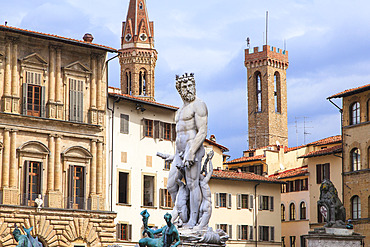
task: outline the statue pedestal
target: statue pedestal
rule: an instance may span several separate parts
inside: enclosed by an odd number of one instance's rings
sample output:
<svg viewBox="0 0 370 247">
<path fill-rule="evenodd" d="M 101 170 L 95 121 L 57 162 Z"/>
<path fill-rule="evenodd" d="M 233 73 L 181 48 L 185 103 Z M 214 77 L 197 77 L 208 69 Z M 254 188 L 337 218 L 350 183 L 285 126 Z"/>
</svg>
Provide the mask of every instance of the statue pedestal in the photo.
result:
<svg viewBox="0 0 370 247">
<path fill-rule="evenodd" d="M 304 235 L 307 240 L 307 247 L 331 247 L 333 246 L 338 247 L 348 247 L 346 246 L 355 247 L 362 247 L 362 242 L 365 237 L 356 233 L 351 229 L 337 228 L 317 228 L 313 230 L 315 231 L 310 231 L 308 235 Z"/>
<path fill-rule="evenodd" d="M 180 246 L 187 247 L 193 246 L 196 247 L 200 246 L 221 247 L 226 246 L 225 242 L 227 241 L 229 237 L 226 233 L 221 230 L 212 231 L 214 230 L 212 228 L 208 228 L 201 230 L 185 229 L 179 228 L 178 230 L 181 242 Z"/>
</svg>

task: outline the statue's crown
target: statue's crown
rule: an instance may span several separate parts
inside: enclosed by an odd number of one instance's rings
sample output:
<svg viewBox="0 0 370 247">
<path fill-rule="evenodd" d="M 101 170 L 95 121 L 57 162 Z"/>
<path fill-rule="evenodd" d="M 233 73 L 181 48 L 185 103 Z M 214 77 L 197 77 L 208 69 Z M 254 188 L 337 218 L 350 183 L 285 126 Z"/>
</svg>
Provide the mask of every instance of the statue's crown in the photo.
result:
<svg viewBox="0 0 370 247">
<path fill-rule="evenodd" d="M 185 74 L 181 76 L 177 75 L 176 76 L 176 81 L 181 82 L 191 81 L 195 81 L 194 77 L 194 73 L 189 73 L 191 74 L 186 73 Z"/>
</svg>

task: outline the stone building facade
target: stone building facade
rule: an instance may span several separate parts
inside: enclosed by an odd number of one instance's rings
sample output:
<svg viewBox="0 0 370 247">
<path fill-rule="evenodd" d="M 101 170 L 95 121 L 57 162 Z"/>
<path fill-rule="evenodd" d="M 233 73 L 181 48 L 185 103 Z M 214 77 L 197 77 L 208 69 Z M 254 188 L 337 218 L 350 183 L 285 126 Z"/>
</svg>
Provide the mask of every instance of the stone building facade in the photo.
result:
<svg viewBox="0 0 370 247">
<path fill-rule="evenodd" d="M 105 146 L 106 68 L 105 64 L 107 52 L 117 52 L 115 49 L 92 43 L 92 35 L 85 35 L 84 40 L 77 40 L 6 26 L 0 26 L 0 96 L 1 100 L 0 119 L 0 144 L 1 148 L 0 167 L 0 218 L 1 230 L 0 241 L 2 246 L 15 246 L 15 242 L 9 239 L 9 232 L 14 228 L 14 223 L 28 227 L 33 226 L 33 234 L 39 237 L 45 246 L 106 246 L 116 236 L 113 222 L 115 214 L 105 211 Z M 35 200 L 40 194 L 44 202 L 41 212 L 36 212 Z"/>
<path fill-rule="evenodd" d="M 331 96 L 328 99 L 342 98 L 342 124 L 343 146 L 343 199 L 346 210 L 346 217 L 353 220 L 354 227 L 355 231 L 365 236 L 365 245 L 370 247 L 370 194 L 369 190 L 370 184 L 370 98 L 370 83 L 363 86 L 345 91 Z"/>
<path fill-rule="evenodd" d="M 119 51 L 120 56 L 119 57 L 121 69 L 121 73 L 120 80 L 122 93 L 145 98 L 154 101 L 155 75 L 155 69 L 157 57 L 157 52 L 154 47 L 154 24 L 149 19 L 145 0 L 130 0 L 126 21 L 122 26 L 121 48 Z"/>
<path fill-rule="evenodd" d="M 249 148 L 260 148 L 264 146 L 277 144 L 280 145 L 288 146 L 287 108 L 287 96 L 286 71 L 289 65 L 288 58 L 288 52 L 277 48 L 264 45 L 261 52 L 257 46 L 253 50 L 245 49 L 245 65 L 247 69 L 248 110 L 248 122 L 249 144 Z"/>
</svg>

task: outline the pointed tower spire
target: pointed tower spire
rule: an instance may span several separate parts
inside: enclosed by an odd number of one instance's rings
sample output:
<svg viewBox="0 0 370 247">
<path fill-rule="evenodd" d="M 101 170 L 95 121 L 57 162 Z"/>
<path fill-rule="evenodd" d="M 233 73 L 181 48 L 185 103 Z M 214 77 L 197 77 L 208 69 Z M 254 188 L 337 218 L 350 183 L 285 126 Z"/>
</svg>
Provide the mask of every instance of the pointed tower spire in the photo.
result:
<svg viewBox="0 0 370 247">
<path fill-rule="evenodd" d="M 140 97 L 144 97 L 154 101 L 154 73 L 157 57 L 157 52 L 154 48 L 154 27 L 153 22 L 149 21 L 146 3 L 146 0 L 130 0 L 126 20 L 122 26 L 122 31 L 120 57 L 121 73 L 121 89 L 122 93 L 128 94 Z"/>
</svg>

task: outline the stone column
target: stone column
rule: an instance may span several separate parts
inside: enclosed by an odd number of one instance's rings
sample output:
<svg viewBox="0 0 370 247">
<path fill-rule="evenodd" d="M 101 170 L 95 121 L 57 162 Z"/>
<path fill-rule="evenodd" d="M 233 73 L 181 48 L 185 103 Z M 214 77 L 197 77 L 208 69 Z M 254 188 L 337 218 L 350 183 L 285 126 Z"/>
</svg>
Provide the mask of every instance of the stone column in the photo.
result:
<svg viewBox="0 0 370 247">
<path fill-rule="evenodd" d="M 56 50 L 56 83 L 55 94 L 55 98 L 56 102 L 60 103 L 61 101 L 62 82 L 61 77 L 61 50 L 62 49 L 58 48 Z"/>
<path fill-rule="evenodd" d="M 6 42 L 5 53 L 5 76 L 4 95 L 6 96 L 10 96 L 11 90 L 11 43 L 8 39 Z"/>
<path fill-rule="evenodd" d="M 47 187 L 47 191 L 49 192 L 54 191 L 54 168 L 55 158 L 54 160 L 55 154 L 55 144 L 54 137 L 53 135 L 49 135 L 49 148 L 50 152 L 48 160 L 48 168 Z"/>
<path fill-rule="evenodd" d="M 96 71 L 97 79 L 97 92 L 96 96 L 97 106 L 98 110 L 103 110 L 102 107 L 102 72 L 102 61 L 101 56 L 98 56 L 97 59 L 97 67 Z"/>
<path fill-rule="evenodd" d="M 18 46 L 16 41 L 13 41 L 12 57 L 12 78 L 11 95 L 17 97 L 18 95 L 18 65 L 17 59 L 18 51 L 17 53 Z"/>
<path fill-rule="evenodd" d="M 97 162 L 96 179 L 96 191 L 98 195 L 102 195 L 103 181 L 103 175 L 102 158 L 102 151 L 103 146 L 101 145 L 104 144 L 100 141 L 98 141 L 97 144 L 97 152 L 96 154 L 97 158 Z"/>
<path fill-rule="evenodd" d="M 55 148 L 55 152 L 54 175 L 54 189 L 59 192 L 62 192 L 62 169 L 60 156 L 61 154 L 61 137 L 59 136 L 56 137 Z"/>
<path fill-rule="evenodd" d="M 10 160 L 9 179 L 9 186 L 12 188 L 16 188 L 17 186 L 17 177 L 18 179 L 17 171 L 16 152 L 16 131 L 14 130 L 12 130 L 10 136 Z"/>
<path fill-rule="evenodd" d="M 4 148 L 3 146 L 2 173 L 2 187 L 8 187 L 9 185 L 9 166 L 10 148 L 10 142 L 9 129 L 4 129 L 3 134 L 3 142 Z"/>
<path fill-rule="evenodd" d="M 90 108 L 96 108 L 96 60 L 95 56 L 93 56 L 91 62 L 91 71 L 92 69 L 90 88 Z"/>
<path fill-rule="evenodd" d="M 97 158 L 96 154 L 97 150 L 96 145 L 97 147 L 96 140 L 92 140 L 91 143 L 91 150 L 92 156 L 93 156 L 91 161 L 90 176 L 90 191 L 91 195 L 95 195 L 96 193 L 96 181 L 97 183 L 96 176 L 96 164 Z"/>
</svg>

